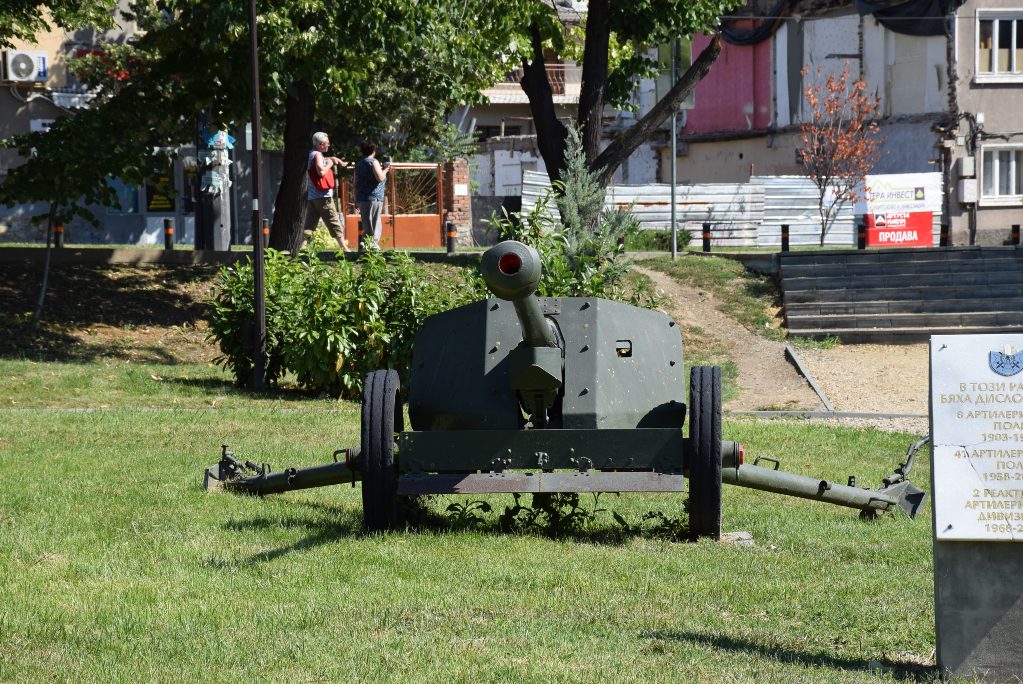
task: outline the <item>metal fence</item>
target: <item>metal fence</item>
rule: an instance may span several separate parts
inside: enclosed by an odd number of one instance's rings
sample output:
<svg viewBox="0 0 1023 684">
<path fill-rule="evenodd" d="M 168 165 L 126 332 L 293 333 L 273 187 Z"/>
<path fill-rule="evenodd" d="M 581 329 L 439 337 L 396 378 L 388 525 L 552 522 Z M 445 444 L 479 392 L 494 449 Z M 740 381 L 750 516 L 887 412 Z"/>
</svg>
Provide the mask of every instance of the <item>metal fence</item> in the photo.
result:
<svg viewBox="0 0 1023 684">
<path fill-rule="evenodd" d="M 818 210 L 819 190 L 809 178 L 802 176 L 752 176 L 749 183 L 737 184 L 708 183 L 676 186 L 676 219 L 680 228 L 694 233 L 694 238 L 699 237 L 704 223 L 711 224 L 711 244 L 715 246 L 760 247 L 781 247 L 781 225 L 788 225 L 790 247 L 820 245 L 820 220 Z M 670 229 L 671 189 L 667 184 L 618 185 L 608 187 L 605 206 L 627 208 L 637 217 L 643 229 Z M 838 215 L 825 237 L 824 246 L 848 246 L 857 244 L 853 203 L 845 202 L 839 208 Z M 552 189 L 546 172 L 524 171 L 522 185 L 522 212 L 531 211 L 541 197 Z M 940 231 L 941 215 L 936 212 L 933 226 L 935 245 Z M 552 200 L 548 206 L 557 216 L 557 209 Z"/>
<path fill-rule="evenodd" d="M 757 229 L 763 219 L 764 197 L 762 189 L 754 184 L 699 184 L 676 186 L 676 220 L 680 228 L 699 234 L 705 222 L 712 225 L 712 244 L 720 246 L 755 246 L 757 242 Z M 617 185 L 608 187 L 605 206 L 623 208 L 634 214 L 644 229 L 670 229 L 671 209 L 671 186 L 666 184 L 649 184 L 645 185 Z M 524 213 L 531 211 L 541 197 L 552 189 L 545 172 L 523 171 L 522 209 Z M 557 216 L 557 209 L 551 201 L 548 206 Z"/>
<path fill-rule="evenodd" d="M 781 247 L 781 225 L 789 225 L 790 246 L 820 245 L 820 219 L 818 211 L 819 194 L 817 186 L 806 176 L 752 176 L 750 182 L 762 188 L 764 199 L 764 217 L 757 234 L 757 245 L 763 247 Z M 846 246 L 855 244 L 856 236 L 852 203 L 847 202 L 840 206 L 836 219 L 825 237 L 825 246 Z"/>
</svg>

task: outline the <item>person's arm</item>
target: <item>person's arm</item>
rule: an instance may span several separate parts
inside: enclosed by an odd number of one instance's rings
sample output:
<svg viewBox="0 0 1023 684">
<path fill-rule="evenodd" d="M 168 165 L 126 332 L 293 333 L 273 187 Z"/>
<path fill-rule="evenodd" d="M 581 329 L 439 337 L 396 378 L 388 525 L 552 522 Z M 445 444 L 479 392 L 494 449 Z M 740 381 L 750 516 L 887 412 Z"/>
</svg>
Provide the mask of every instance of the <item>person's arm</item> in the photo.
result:
<svg viewBox="0 0 1023 684">
<path fill-rule="evenodd" d="M 324 157 L 318 150 L 314 155 L 313 161 L 318 177 L 323 177 L 327 171 L 332 165 L 330 158 Z"/>
<path fill-rule="evenodd" d="M 313 163 L 316 164 L 316 169 L 319 177 L 324 176 L 327 170 L 336 166 L 337 167 L 343 166 L 343 162 L 340 158 L 334 157 L 325 157 L 317 151 L 314 158 Z"/>
<path fill-rule="evenodd" d="M 374 174 L 378 182 L 383 182 L 386 178 L 386 173 L 390 170 L 391 166 L 385 168 L 381 166 L 381 165 L 377 159 L 373 158 L 372 163 Z"/>
</svg>

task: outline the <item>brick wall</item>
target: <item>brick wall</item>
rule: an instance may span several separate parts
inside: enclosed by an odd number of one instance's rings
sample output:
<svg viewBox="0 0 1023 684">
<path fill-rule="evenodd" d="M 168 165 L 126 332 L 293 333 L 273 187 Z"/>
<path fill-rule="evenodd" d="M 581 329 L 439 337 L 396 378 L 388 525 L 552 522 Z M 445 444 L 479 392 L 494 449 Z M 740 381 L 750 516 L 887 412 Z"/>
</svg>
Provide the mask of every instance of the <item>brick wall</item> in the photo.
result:
<svg viewBox="0 0 1023 684">
<path fill-rule="evenodd" d="M 469 168 L 468 159 L 458 159 L 446 162 L 444 166 L 443 191 L 444 191 L 442 220 L 445 224 L 449 221 L 455 225 L 458 233 L 458 241 L 460 245 L 470 244 L 472 233 L 472 219 L 470 189 Z"/>
</svg>

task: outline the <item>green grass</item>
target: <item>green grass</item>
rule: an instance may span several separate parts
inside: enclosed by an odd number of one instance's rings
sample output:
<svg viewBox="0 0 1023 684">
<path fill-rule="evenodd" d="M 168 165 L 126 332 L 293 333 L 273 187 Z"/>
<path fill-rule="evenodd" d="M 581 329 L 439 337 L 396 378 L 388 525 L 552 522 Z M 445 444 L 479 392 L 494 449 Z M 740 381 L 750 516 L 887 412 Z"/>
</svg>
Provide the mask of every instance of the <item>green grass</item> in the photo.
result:
<svg viewBox="0 0 1023 684">
<path fill-rule="evenodd" d="M 0 408 L 104 408 L 125 406 L 155 408 L 227 408 L 298 405 L 305 409 L 312 405 L 336 406 L 334 401 L 311 402 L 310 398 L 293 391 L 270 391 L 255 399 L 248 390 L 239 389 L 220 368 L 211 364 L 166 364 L 109 359 L 88 363 L 61 363 L 0 359 Z"/>
<path fill-rule="evenodd" d="M 853 510 L 725 487 L 725 528 L 752 532 L 756 547 L 678 543 L 623 530 L 604 512 L 584 530 L 564 538 L 498 532 L 497 517 L 512 497 L 490 497 L 494 510 L 472 529 L 456 532 L 443 509 L 468 498 L 440 497 L 429 502 L 434 521 L 423 530 L 362 537 L 360 489 L 342 485 L 263 499 L 202 492 L 201 470 L 217 461 L 220 444 L 230 444 L 237 455 L 281 467 L 326 463 L 335 448 L 358 444 L 358 405 L 346 402 L 253 399 L 215 380 L 219 371 L 201 366 L 142 366 L 4 361 L 0 391 L 20 403 L 0 409 L 0 650 L 0 681 L 156 681 L 661 682 L 869 682 L 932 678 L 926 662 L 934 646 L 929 511 L 914 520 L 893 517 L 865 524 Z M 729 421 L 724 436 L 746 442 L 749 453 L 779 456 L 787 469 L 843 481 L 851 473 L 874 485 L 902 458 L 911 436 L 793 422 Z M 636 524 L 647 510 L 682 516 L 684 495 L 604 495 L 599 502 Z M 73 396 L 76 387 L 108 408 L 96 411 L 62 410 L 91 404 Z M 913 479 L 928 482 L 924 454 Z"/>
<path fill-rule="evenodd" d="M 682 282 L 708 290 L 721 302 L 721 310 L 739 321 L 749 329 L 770 339 L 783 340 L 786 334 L 777 315 L 780 307 L 780 293 L 775 283 L 768 277 L 746 270 L 741 263 L 725 258 L 683 257 L 674 261 L 664 257 L 640 260 L 640 265 L 661 271 Z"/>
</svg>

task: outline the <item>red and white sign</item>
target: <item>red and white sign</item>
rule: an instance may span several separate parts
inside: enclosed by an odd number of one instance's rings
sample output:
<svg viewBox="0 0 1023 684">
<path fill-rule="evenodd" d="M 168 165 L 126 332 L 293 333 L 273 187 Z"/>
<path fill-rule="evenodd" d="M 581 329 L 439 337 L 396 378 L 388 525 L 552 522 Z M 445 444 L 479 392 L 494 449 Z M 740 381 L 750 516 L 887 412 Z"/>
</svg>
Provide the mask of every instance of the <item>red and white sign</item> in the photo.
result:
<svg viewBox="0 0 1023 684">
<path fill-rule="evenodd" d="M 867 246 L 878 247 L 933 247 L 933 213 L 928 211 L 918 212 L 896 212 L 867 214 L 865 217 L 867 230 L 866 239 Z"/>
</svg>

